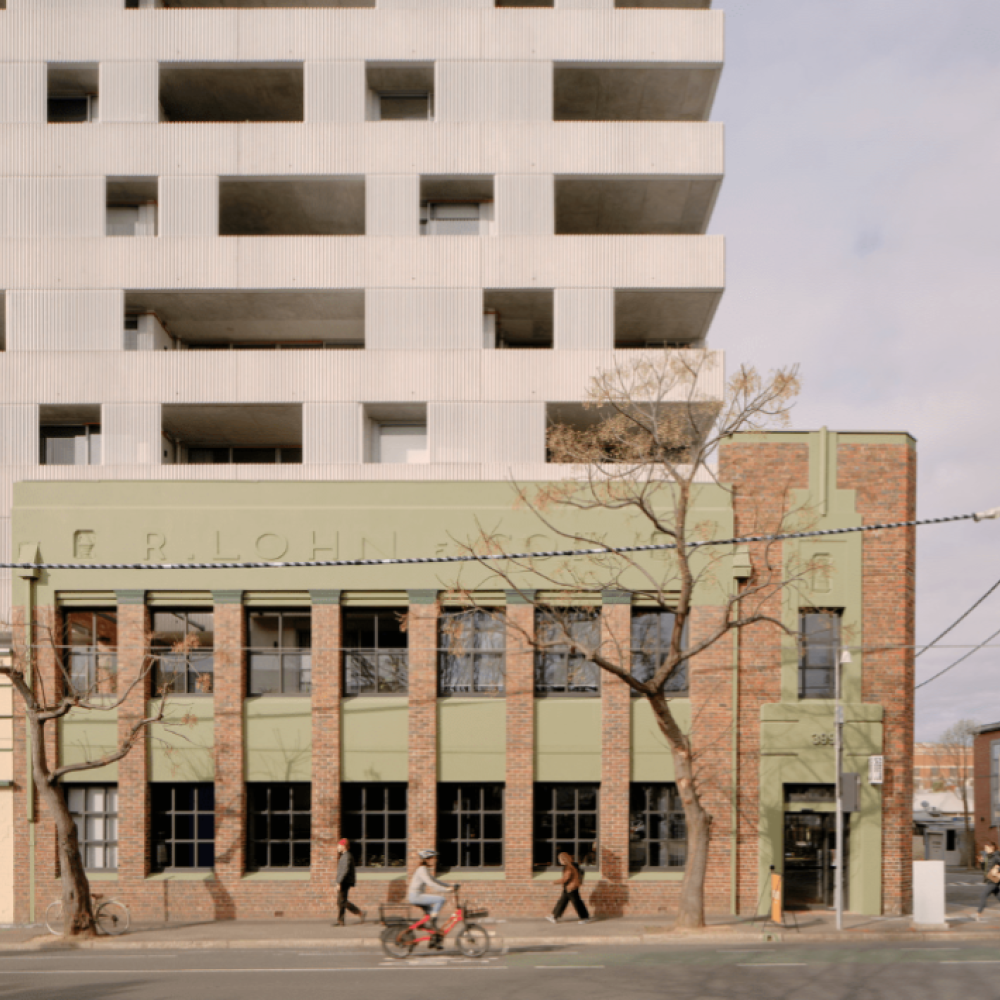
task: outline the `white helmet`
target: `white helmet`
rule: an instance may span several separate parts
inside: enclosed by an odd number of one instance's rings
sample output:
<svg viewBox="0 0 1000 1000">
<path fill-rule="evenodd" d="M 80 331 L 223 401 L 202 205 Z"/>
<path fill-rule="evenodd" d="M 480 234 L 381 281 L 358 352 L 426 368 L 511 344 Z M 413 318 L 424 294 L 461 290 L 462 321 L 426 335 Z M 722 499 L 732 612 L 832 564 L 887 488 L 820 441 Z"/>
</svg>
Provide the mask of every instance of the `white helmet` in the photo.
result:
<svg viewBox="0 0 1000 1000">
<path fill-rule="evenodd" d="M 426 849 L 418 852 L 419 858 L 423 860 L 427 860 L 438 856 L 438 851 L 430 849 Z"/>
</svg>

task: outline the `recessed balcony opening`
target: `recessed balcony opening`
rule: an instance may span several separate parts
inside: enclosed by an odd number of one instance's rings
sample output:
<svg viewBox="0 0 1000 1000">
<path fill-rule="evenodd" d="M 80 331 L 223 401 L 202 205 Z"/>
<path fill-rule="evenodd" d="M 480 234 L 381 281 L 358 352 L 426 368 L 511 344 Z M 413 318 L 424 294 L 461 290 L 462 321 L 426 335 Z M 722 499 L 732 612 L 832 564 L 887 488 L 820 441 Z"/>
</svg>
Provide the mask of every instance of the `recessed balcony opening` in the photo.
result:
<svg viewBox="0 0 1000 1000">
<path fill-rule="evenodd" d="M 298 404 L 166 404 L 162 408 L 162 427 L 164 443 L 164 464 L 302 464 L 302 407 Z"/>
<path fill-rule="evenodd" d="M 66 123 L 93 122 L 98 120 L 98 65 L 94 63 L 49 63 L 47 69 L 47 122 L 52 123 Z"/>
<path fill-rule="evenodd" d="M 615 8 L 645 8 L 668 9 L 710 9 L 713 0 L 615 0 Z"/>
<path fill-rule="evenodd" d="M 40 405 L 39 410 L 40 438 L 40 463 L 47 465 L 101 465 L 101 418 L 99 405 Z"/>
<path fill-rule="evenodd" d="M 675 235 L 703 233 L 708 223 L 719 186 L 719 179 L 690 179 L 654 176 L 621 178 L 595 177 L 557 177 L 555 181 L 555 227 L 557 235 Z"/>
<path fill-rule="evenodd" d="M 127 291 L 125 297 L 125 350 L 282 350 L 362 349 L 364 345 L 365 304 L 363 289 L 329 291 Z"/>
<path fill-rule="evenodd" d="M 291 8 L 318 9 L 330 8 L 375 7 L 375 0 L 317 0 L 126 0 L 136 6 L 161 7 L 184 9 L 285 9 Z"/>
<path fill-rule="evenodd" d="M 304 117 L 304 76 L 302 63 L 239 64 L 235 65 L 161 63 L 159 72 L 160 88 L 160 101 L 166 120 L 174 122 L 302 122 Z"/>
<path fill-rule="evenodd" d="M 5 292 L 0 290 L 0 352 L 6 351 L 6 309 Z"/>
<path fill-rule="evenodd" d="M 719 291 L 709 291 L 666 289 L 617 289 L 615 293 L 615 347 L 622 349 L 634 348 L 651 349 L 699 349 L 704 347 L 704 339 L 720 299 Z"/>
<path fill-rule="evenodd" d="M 364 457 L 366 462 L 381 464 L 425 464 L 429 462 L 429 454 L 426 403 L 384 403 L 380 404 L 366 404 L 364 409 L 365 423 L 365 438 Z"/>
<path fill-rule="evenodd" d="M 421 180 L 420 196 L 421 200 L 421 233 L 428 236 L 449 235 L 487 235 L 491 234 L 494 217 L 493 176 L 423 176 Z"/>
<path fill-rule="evenodd" d="M 125 177 L 108 177 L 106 183 L 106 236 L 157 236 L 157 197 L 158 185 L 157 178 Z"/>
<path fill-rule="evenodd" d="M 553 291 L 532 289 L 486 289 L 484 293 L 484 348 L 552 348 L 554 324 Z"/>
<path fill-rule="evenodd" d="M 370 63 L 366 65 L 368 113 L 368 120 L 422 121 L 433 120 L 434 72 L 433 63 L 398 62 L 394 63 Z"/>
<path fill-rule="evenodd" d="M 720 73 L 718 68 L 701 69 L 656 65 L 578 65 L 557 63 L 554 68 L 554 119 L 558 121 L 704 121 L 708 116 Z"/>
<path fill-rule="evenodd" d="M 346 177 L 313 179 L 291 178 L 281 180 L 229 178 L 220 178 L 220 236 L 314 236 L 365 235 L 365 177 Z"/>
</svg>

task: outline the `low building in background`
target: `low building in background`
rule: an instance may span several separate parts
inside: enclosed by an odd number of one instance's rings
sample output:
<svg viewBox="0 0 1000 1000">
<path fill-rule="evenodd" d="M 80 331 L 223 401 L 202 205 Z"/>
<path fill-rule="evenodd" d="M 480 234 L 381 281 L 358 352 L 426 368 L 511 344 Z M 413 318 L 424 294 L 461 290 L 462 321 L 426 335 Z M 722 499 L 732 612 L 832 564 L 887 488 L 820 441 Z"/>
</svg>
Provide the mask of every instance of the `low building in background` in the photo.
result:
<svg viewBox="0 0 1000 1000">
<path fill-rule="evenodd" d="M 1000 722 L 979 726 L 974 739 L 975 806 L 974 811 L 977 848 L 981 848 L 988 839 L 1000 845 Z"/>
</svg>

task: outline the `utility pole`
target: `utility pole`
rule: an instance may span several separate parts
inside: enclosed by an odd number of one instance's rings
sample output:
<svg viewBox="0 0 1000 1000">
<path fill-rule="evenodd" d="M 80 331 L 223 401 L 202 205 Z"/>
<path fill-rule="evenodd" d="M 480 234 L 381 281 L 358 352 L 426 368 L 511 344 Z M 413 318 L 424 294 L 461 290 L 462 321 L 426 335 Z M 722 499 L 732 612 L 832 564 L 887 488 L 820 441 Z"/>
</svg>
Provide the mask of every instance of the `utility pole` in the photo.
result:
<svg viewBox="0 0 1000 1000">
<path fill-rule="evenodd" d="M 836 930 L 843 930 L 843 851 L 844 843 L 842 785 L 842 757 L 843 707 L 840 701 L 839 680 L 839 663 L 837 673 L 838 678 L 835 714 L 835 765 L 836 769 L 835 780 L 835 841 L 836 863 L 834 874 L 834 887 L 836 918 Z"/>
</svg>

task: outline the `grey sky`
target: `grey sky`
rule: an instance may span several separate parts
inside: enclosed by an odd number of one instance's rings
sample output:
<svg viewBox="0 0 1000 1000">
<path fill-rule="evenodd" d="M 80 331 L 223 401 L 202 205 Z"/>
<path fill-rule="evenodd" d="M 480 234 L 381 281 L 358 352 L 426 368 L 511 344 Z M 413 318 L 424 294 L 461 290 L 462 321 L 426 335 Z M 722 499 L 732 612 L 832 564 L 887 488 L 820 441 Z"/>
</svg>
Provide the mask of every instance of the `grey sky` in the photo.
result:
<svg viewBox="0 0 1000 1000">
<path fill-rule="evenodd" d="M 727 63 L 713 117 L 727 125 L 727 176 L 710 231 L 727 236 L 728 288 L 709 340 L 727 351 L 730 370 L 744 360 L 766 368 L 799 361 L 805 388 L 794 419 L 797 428 L 907 430 L 918 439 L 918 513 L 926 517 L 1000 506 L 1000 466 L 995 439 L 1000 428 L 1000 342 L 996 307 L 1000 253 L 1000 3 L 969 0 L 715 0 L 727 14 Z M 918 529 L 917 640 L 928 642 L 1000 577 L 1000 521 Z M 993 645 L 917 693 L 917 739 L 932 739 L 958 717 L 1000 721 L 1000 636 Z M 976 645 L 1000 627 L 1000 589 L 944 642 Z M 918 682 L 955 660 L 964 650 L 947 649 L 918 658 Z"/>
</svg>

